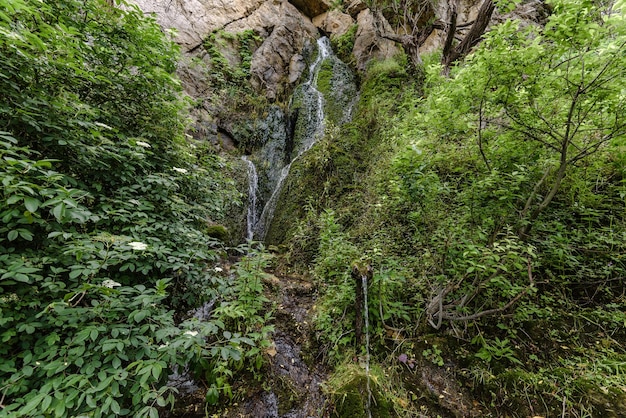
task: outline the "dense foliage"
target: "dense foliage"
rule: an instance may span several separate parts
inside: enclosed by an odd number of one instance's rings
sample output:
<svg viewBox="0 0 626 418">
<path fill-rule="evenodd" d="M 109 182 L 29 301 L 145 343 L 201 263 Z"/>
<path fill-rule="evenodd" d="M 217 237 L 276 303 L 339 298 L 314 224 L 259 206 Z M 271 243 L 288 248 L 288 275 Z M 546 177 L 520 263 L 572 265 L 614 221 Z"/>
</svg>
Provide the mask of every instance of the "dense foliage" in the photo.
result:
<svg viewBox="0 0 626 418">
<path fill-rule="evenodd" d="M 358 115 L 352 124 L 329 134 L 296 170 L 322 173 L 325 200 L 312 203 L 294 235 L 291 255 L 294 260 L 313 260 L 323 296 L 318 314 L 319 335 L 331 360 L 340 362 L 353 344 L 355 285 L 351 276 L 352 262 L 371 264 L 375 273 L 370 283 L 369 314 L 378 338 L 372 340 L 388 373 L 414 374 L 409 364 L 445 365 L 473 391 L 471 396 L 484 401 L 482 414 L 508 415 L 618 416 L 624 407 L 626 382 L 620 367 L 626 359 L 623 309 L 626 241 L 625 184 L 626 99 L 623 81 L 626 77 L 625 3 L 555 0 L 548 2 L 552 13 L 545 26 L 508 20 L 492 28 L 473 54 L 444 78 L 437 54 L 425 57 L 425 85 L 411 88 L 411 76 L 398 59 L 373 64 L 365 77 Z M 407 398 L 394 401 L 400 415 L 416 413 Z"/>
<path fill-rule="evenodd" d="M 166 385 L 169 373 L 186 368 L 209 387 L 208 401 L 214 402 L 221 393 L 229 393 L 228 379 L 235 371 L 247 365 L 258 367 L 259 347 L 269 330 L 263 327 L 260 275 L 263 259 L 253 253 L 239 264 L 233 277 L 215 265 L 224 245 L 206 233 L 211 226 L 223 219 L 225 202 L 239 199 L 231 181 L 220 177 L 223 161 L 204 145 L 192 146 L 185 141 L 186 103 L 174 73 L 179 58 L 178 50 L 153 20 L 145 17 L 137 8 L 118 1 L 115 7 L 99 0 L 81 1 L 1 0 L 0 5 L 0 178 L 2 185 L 0 208 L 0 416 L 158 416 L 158 408 L 173 403 L 174 390 Z M 183 311 L 212 300 L 213 314 L 204 322 L 192 319 L 176 325 L 173 310 Z"/>
</svg>

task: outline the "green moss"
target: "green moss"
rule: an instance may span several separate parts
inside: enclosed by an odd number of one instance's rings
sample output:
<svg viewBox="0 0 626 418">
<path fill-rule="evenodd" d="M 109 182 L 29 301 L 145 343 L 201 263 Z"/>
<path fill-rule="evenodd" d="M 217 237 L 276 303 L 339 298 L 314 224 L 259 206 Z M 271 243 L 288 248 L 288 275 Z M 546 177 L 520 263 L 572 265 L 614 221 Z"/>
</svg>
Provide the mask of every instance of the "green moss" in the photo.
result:
<svg viewBox="0 0 626 418">
<path fill-rule="evenodd" d="M 332 61 L 327 59 L 322 63 L 318 74 L 317 83 L 317 89 L 325 96 L 329 96 L 331 89 L 331 82 L 333 70 L 333 66 Z"/>
<path fill-rule="evenodd" d="M 350 64 L 348 65 L 354 66 L 355 62 L 354 55 L 352 54 L 356 37 L 356 34 L 358 29 L 358 25 L 354 24 L 349 28 L 347 32 L 340 36 L 335 36 L 331 37 L 331 43 L 336 54 L 336 56 L 344 62 Z"/>
<path fill-rule="evenodd" d="M 364 211 L 369 210 L 369 199 L 363 195 L 376 192 L 361 181 L 372 170 L 379 170 L 386 160 L 384 156 L 390 153 L 389 147 L 385 142 L 385 132 L 379 132 L 380 125 L 385 126 L 391 118 L 395 117 L 405 94 L 415 93 L 409 78 L 402 68 L 402 58 L 387 63 L 381 62 L 373 67 L 372 74 L 367 76 L 361 89 L 359 102 L 355 106 L 354 119 L 338 128 L 333 122 L 333 117 L 343 112 L 346 102 L 327 100 L 326 111 L 328 117 L 325 137 L 292 165 L 290 174 L 283 188 L 266 240 L 271 244 L 281 244 L 291 239 L 301 220 L 306 217 L 307 201 L 313 211 L 319 212 L 326 207 L 336 208 L 342 219 L 342 223 L 351 226 Z M 317 82 L 317 87 L 323 94 L 332 96 L 336 86 L 333 75 L 337 62 L 328 60 L 323 63 Z M 302 105 L 296 95 L 292 104 L 292 110 Z M 301 134 L 300 127 L 296 126 L 295 136 Z M 371 227 L 367 224 L 366 229 L 371 232 Z M 383 233 L 388 227 L 381 227 Z M 356 91 L 350 94 L 355 97 Z M 402 238 L 395 241 L 402 242 Z"/>
<path fill-rule="evenodd" d="M 212 237 L 224 242 L 227 242 L 230 236 L 230 234 L 228 230 L 225 226 L 221 225 L 210 225 L 206 227 L 205 232 L 208 236 Z"/>
<path fill-rule="evenodd" d="M 369 416 L 367 409 L 368 393 L 368 378 L 360 368 L 352 368 L 354 373 L 351 379 L 347 381 L 332 394 L 334 409 L 332 416 L 338 418 L 365 418 Z M 381 393 L 381 389 L 370 376 L 369 387 L 371 392 L 370 407 L 371 417 L 388 418 L 396 416 L 393 408 L 393 404 Z"/>
</svg>

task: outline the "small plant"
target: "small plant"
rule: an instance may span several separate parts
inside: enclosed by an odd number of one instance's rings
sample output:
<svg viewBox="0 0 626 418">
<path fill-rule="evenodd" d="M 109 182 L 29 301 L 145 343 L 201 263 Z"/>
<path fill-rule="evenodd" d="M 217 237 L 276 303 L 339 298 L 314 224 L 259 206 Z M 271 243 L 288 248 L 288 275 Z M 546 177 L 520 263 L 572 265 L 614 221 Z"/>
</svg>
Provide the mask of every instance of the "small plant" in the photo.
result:
<svg viewBox="0 0 626 418">
<path fill-rule="evenodd" d="M 422 352 L 422 356 L 426 359 L 430 361 L 434 364 L 440 367 L 444 365 L 444 361 L 442 356 L 442 352 L 439 348 L 437 344 L 433 344 L 430 348 L 424 349 Z"/>
<path fill-rule="evenodd" d="M 497 337 L 491 342 L 487 342 L 480 334 L 473 338 L 472 342 L 473 344 L 480 343 L 482 346 L 475 356 L 483 360 L 488 363 L 495 361 L 507 360 L 512 363 L 522 365 L 521 361 L 516 357 L 514 352 L 510 345 L 510 341 L 506 338 L 501 340 Z"/>
</svg>

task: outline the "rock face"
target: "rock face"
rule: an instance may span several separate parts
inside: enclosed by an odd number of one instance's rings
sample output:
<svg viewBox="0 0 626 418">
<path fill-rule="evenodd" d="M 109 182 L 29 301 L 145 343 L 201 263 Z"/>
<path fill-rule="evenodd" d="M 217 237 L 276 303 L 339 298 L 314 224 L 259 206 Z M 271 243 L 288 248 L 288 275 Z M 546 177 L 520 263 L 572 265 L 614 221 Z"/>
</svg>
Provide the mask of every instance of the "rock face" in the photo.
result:
<svg viewBox="0 0 626 418">
<path fill-rule="evenodd" d="M 213 0 L 133 0 L 145 14 L 154 14 L 158 22 L 163 28 L 176 30 L 175 40 L 184 50 L 189 51 L 201 45 L 206 36 L 212 31 L 223 27 L 232 22 L 248 16 L 263 4 L 266 0 L 235 0 L 231 1 Z"/>
<path fill-rule="evenodd" d="M 379 59 L 389 58 L 400 51 L 393 42 L 379 37 L 376 32 L 374 17 L 372 13 L 369 9 L 364 9 L 358 14 L 357 19 L 358 28 L 353 49 L 353 54 L 356 60 L 357 69 L 361 71 L 365 70 L 366 64 L 373 58 L 381 58 Z M 387 30 L 392 31 L 389 25 L 386 21 L 381 24 L 386 26 Z"/>
<path fill-rule="evenodd" d="M 367 9 L 367 5 L 362 1 L 364 0 L 352 0 L 346 3 L 345 9 L 348 14 L 354 18 L 356 18 L 360 12 L 366 9 Z"/>
<path fill-rule="evenodd" d="M 340 36 L 346 33 L 355 22 L 353 18 L 349 14 L 343 13 L 337 10 L 333 10 L 319 15 L 313 18 L 313 24 L 331 37 Z"/>
<path fill-rule="evenodd" d="M 158 23 L 165 29 L 173 29 L 176 33 L 174 40 L 190 55 L 205 58 L 202 44 L 211 33 L 218 30 L 235 33 L 252 30 L 262 38 L 263 42 L 253 55 L 250 68 L 252 85 L 264 92 L 269 99 L 273 99 L 291 85 L 298 81 L 305 67 L 301 53 L 305 45 L 313 42 L 318 36 L 317 29 L 306 16 L 292 4 L 286 0 L 133 0 L 145 13 L 155 15 Z M 195 97 L 208 89 L 203 84 L 204 75 L 185 66 L 182 78 L 189 94 Z M 311 11 L 328 10 L 324 2 L 305 1 L 302 7 Z"/>
</svg>

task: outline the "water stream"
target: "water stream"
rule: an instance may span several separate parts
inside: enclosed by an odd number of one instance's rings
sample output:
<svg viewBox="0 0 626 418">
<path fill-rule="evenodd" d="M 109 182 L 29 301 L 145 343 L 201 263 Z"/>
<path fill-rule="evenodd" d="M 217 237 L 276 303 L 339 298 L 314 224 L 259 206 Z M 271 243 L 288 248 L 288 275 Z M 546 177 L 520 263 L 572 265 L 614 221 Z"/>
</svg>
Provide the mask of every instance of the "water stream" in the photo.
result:
<svg viewBox="0 0 626 418">
<path fill-rule="evenodd" d="M 247 220 L 247 224 L 246 239 L 251 241 L 254 237 L 254 226 L 258 223 L 257 214 L 258 214 L 257 207 L 258 181 L 258 176 L 256 168 L 253 162 L 249 160 L 245 155 L 241 159 L 246 162 L 248 166 L 248 197 Z"/>
<path fill-rule="evenodd" d="M 364 315 L 365 335 L 366 341 L 365 345 L 366 349 L 365 365 L 366 373 L 367 398 L 366 403 L 366 407 L 368 418 L 372 418 L 371 411 L 371 404 L 372 394 L 370 384 L 370 349 L 369 326 L 368 298 L 368 290 L 367 275 L 363 274 L 361 277 L 362 281 L 362 289 L 364 297 Z"/>
<path fill-rule="evenodd" d="M 310 128 L 294 150 L 295 155 L 288 164 L 282 168 L 275 186 L 260 215 L 256 219 L 256 209 L 254 215 L 250 215 L 250 208 L 248 212 L 248 239 L 264 240 L 274 214 L 280 193 L 294 161 L 311 148 L 324 135 L 324 98 L 322 94 L 316 87 L 318 77 L 322 62 L 333 54 L 329 38 L 323 37 L 317 40 L 318 54 L 316 59 L 310 66 L 308 79 L 300 86 L 306 104 L 303 108 L 305 114 L 298 117 L 306 117 L 307 124 Z"/>
</svg>

